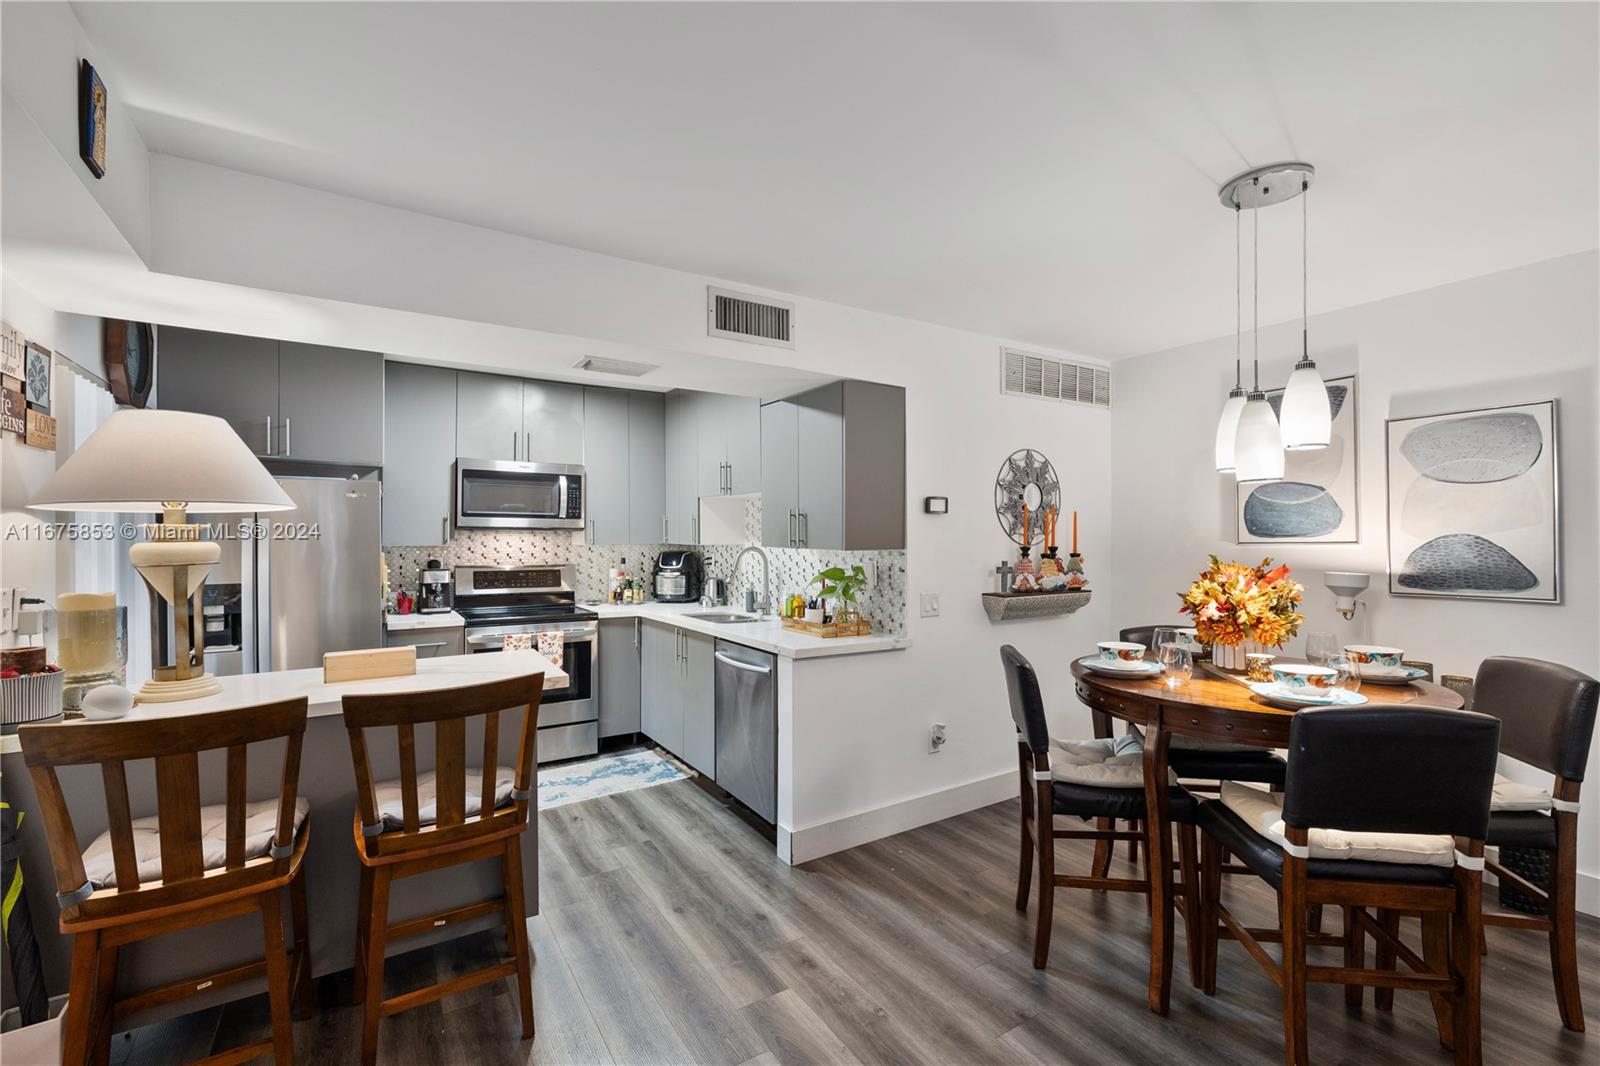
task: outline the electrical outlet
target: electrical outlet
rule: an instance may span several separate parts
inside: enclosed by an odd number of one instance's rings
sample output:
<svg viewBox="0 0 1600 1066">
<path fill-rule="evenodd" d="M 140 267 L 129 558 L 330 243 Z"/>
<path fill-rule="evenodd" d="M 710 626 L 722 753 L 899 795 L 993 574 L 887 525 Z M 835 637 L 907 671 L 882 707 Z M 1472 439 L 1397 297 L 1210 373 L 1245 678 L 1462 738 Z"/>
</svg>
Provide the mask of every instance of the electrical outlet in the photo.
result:
<svg viewBox="0 0 1600 1066">
<path fill-rule="evenodd" d="M 941 616 L 940 595 L 936 593 L 922 593 L 920 598 L 921 606 L 921 616 L 926 618 L 937 617 Z"/>
<path fill-rule="evenodd" d="M 941 752 L 947 740 L 945 723 L 934 723 L 930 728 L 929 750 L 930 754 L 937 754 Z"/>
</svg>

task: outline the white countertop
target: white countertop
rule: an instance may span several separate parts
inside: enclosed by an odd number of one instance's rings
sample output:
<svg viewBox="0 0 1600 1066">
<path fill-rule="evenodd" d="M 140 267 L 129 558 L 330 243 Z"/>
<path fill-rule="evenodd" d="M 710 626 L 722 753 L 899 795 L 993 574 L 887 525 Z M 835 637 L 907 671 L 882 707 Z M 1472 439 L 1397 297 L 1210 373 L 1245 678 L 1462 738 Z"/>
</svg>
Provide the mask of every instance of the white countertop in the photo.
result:
<svg viewBox="0 0 1600 1066">
<path fill-rule="evenodd" d="M 308 718 L 341 714 L 341 698 L 347 694 L 398 693 L 446 689 L 543 672 L 546 690 L 565 688 L 569 677 L 534 650 L 487 654 L 443 656 L 417 659 L 415 675 L 325 684 L 321 668 L 237 675 L 218 678 L 222 692 L 195 700 L 136 705 L 125 720 L 195 714 L 244 708 L 302 696 L 308 699 Z M 22 750 L 16 734 L 0 735 L 0 753 L 8 754 Z"/>
<path fill-rule="evenodd" d="M 696 603 L 652 603 L 641 604 L 581 604 L 596 611 L 601 619 L 628 618 L 637 617 L 664 622 L 689 631 L 726 639 L 732 642 L 792 659 L 807 659 L 899 650 L 910 646 L 910 638 L 889 634 L 875 634 L 865 637 L 821 638 L 786 629 L 776 616 L 757 622 L 724 624 L 689 617 L 697 613 L 716 611 L 737 611 L 737 608 L 705 608 Z"/>
<path fill-rule="evenodd" d="M 413 613 L 409 614 L 387 613 L 385 617 L 386 630 L 392 632 L 444 628 L 465 627 L 465 618 L 453 610 L 447 612 L 431 613 Z"/>
</svg>

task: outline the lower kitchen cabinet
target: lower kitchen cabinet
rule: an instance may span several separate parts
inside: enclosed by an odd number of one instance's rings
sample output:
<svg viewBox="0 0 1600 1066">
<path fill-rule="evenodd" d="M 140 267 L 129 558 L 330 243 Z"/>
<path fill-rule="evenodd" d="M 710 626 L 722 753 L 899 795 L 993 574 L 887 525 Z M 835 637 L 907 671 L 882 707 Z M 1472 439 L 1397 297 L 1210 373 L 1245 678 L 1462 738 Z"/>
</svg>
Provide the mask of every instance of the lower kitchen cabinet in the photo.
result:
<svg viewBox="0 0 1600 1066">
<path fill-rule="evenodd" d="M 640 657 L 640 730 L 656 743 L 707 776 L 715 774 L 714 639 L 651 621 L 642 621 Z"/>
<path fill-rule="evenodd" d="M 642 728 L 641 648 L 643 621 L 635 618 L 602 620 L 599 624 L 599 692 L 599 735 L 603 738 L 640 732 Z"/>
<path fill-rule="evenodd" d="M 418 659 L 442 656 L 466 654 L 464 627 L 458 624 L 450 627 L 384 631 L 384 647 L 414 646 Z"/>
</svg>

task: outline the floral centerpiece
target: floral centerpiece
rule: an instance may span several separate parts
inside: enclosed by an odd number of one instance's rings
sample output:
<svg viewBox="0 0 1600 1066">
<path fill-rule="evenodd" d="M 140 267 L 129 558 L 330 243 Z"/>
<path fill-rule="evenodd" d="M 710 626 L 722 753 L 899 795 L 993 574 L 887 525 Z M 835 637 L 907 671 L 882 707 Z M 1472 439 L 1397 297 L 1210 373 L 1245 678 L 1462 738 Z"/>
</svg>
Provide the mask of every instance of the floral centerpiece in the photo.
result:
<svg viewBox="0 0 1600 1066">
<path fill-rule="evenodd" d="M 1242 645 L 1249 643 L 1274 647 L 1282 645 L 1295 635 L 1305 619 L 1298 609 L 1303 596 L 1303 586 L 1291 579 L 1288 565 L 1274 566 L 1270 557 L 1253 566 L 1237 562 L 1224 562 L 1212 554 L 1208 568 L 1180 596 L 1180 611 L 1193 617 L 1199 640 L 1216 648 L 1234 649 L 1242 659 Z"/>
</svg>

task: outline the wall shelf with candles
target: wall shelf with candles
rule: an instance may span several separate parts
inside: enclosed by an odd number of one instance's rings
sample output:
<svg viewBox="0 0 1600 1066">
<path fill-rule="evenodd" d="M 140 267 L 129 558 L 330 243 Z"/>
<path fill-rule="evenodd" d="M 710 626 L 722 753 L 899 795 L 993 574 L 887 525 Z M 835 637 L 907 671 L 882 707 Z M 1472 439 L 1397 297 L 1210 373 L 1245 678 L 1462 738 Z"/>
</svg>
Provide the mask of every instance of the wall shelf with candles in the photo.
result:
<svg viewBox="0 0 1600 1066">
<path fill-rule="evenodd" d="M 984 609 L 991 622 L 1051 617 L 1072 613 L 1088 603 L 1092 594 L 1089 588 L 1054 592 L 982 593 Z"/>
</svg>

